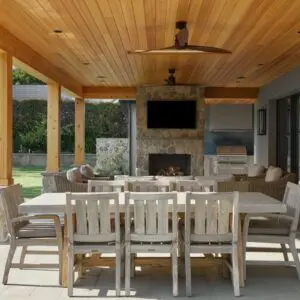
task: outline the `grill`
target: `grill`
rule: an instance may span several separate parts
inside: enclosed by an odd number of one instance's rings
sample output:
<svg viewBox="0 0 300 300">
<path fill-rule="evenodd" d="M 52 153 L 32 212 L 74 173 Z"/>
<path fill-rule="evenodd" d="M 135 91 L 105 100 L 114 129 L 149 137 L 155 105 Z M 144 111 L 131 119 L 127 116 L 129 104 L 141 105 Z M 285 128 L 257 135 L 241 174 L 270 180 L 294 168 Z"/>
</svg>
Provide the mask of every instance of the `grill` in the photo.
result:
<svg viewBox="0 0 300 300">
<path fill-rule="evenodd" d="M 216 158 L 214 166 L 214 172 L 216 175 L 225 174 L 243 174 L 247 173 L 247 161 L 248 163 L 247 155 L 247 151 L 245 146 L 218 146 L 216 150 Z"/>
</svg>

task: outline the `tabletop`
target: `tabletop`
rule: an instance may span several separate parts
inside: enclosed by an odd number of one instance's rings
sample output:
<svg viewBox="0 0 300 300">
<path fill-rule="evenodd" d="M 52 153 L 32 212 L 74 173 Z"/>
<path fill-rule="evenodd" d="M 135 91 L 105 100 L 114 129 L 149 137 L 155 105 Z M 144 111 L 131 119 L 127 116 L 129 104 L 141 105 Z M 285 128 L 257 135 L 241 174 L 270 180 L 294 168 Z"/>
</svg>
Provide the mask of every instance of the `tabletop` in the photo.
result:
<svg viewBox="0 0 300 300">
<path fill-rule="evenodd" d="M 19 213 L 24 214 L 58 214 L 65 213 L 66 199 L 65 193 L 44 193 L 26 202 L 19 205 Z M 286 205 L 280 201 L 261 193 L 251 192 L 240 192 L 239 209 L 240 213 L 286 213 Z M 178 192 L 178 212 L 185 212 L 185 193 Z M 119 208 L 120 212 L 124 212 L 125 208 L 124 201 L 124 193 L 120 193 L 120 206 Z M 221 193 L 219 193 L 221 200 Z M 209 194 L 206 195 L 209 197 Z"/>
</svg>

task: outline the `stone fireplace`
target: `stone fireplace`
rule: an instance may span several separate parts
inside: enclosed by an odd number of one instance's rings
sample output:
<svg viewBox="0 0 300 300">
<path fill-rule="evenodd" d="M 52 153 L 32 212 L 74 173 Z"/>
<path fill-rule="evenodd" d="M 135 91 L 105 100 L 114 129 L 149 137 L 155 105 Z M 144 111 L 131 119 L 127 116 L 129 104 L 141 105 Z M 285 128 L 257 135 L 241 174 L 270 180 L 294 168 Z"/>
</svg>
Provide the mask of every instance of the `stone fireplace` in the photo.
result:
<svg viewBox="0 0 300 300">
<path fill-rule="evenodd" d="M 204 122 L 204 88 L 199 86 L 149 86 L 145 87 L 141 87 L 137 89 L 136 107 L 137 129 L 137 162 L 136 167 L 139 168 L 142 175 L 155 175 L 151 160 L 151 156 L 155 154 L 173 154 L 172 162 L 179 164 L 181 164 L 182 157 L 189 157 L 188 162 L 189 168 L 185 165 L 179 166 L 185 169 L 183 173 L 191 173 L 183 175 L 203 175 L 203 163 L 204 159 L 203 152 Z M 196 129 L 151 129 L 147 128 L 147 100 L 159 101 L 166 100 L 178 101 L 187 100 L 196 100 Z M 176 154 L 178 159 L 177 163 L 176 161 Z"/>
<path fill-rule="evenodd" d="M 170 168 L 173 168 L 175 171 L 174 175 L 183 176 L 191 175 L 191 155 L 187 154 L 154 154 L 150 153 L 149 156 L 149 163 L 148 161 L 149 169 L 149 175 L 168 175 L 164 173 Z"/>
</svg>

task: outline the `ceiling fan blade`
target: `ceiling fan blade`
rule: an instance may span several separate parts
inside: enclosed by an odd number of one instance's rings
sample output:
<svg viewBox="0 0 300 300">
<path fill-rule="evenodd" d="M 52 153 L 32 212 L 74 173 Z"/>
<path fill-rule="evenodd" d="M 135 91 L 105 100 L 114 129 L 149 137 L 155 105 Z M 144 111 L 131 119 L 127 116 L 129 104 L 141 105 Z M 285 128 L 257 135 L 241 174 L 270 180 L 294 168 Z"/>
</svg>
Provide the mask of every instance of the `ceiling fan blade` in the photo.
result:
<svg viewBox="0 0 300 300">
<path fill-rule="evenodd" d="M 219 48 L 208 46 L 189 45 L 185 48 L 194 51 L 200 51 L 198 52 L 208 53 L 231 54 L 232 52 L 225 49 Z"/>
<path fill-rule="evenodd" d="M 132 50 L 126 52 L 129 54 L 151 54 L 151 53 L 155 54 L 164 53 L 170 51 L 176 50 L 175 46 L 169 46 L 171 47 L 167 47 L 155 49 L 138 50 Z"/>
</svg>

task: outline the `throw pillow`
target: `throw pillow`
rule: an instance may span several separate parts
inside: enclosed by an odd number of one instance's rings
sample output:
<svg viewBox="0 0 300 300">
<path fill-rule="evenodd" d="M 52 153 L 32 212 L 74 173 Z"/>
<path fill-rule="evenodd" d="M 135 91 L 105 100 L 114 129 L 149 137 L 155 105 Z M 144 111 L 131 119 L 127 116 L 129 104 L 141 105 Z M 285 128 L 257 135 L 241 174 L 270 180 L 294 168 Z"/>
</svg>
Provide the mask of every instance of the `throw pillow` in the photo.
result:
<svg viewBox="0 0 300 300">
<path fill-rule="evenodd" d="M 80 173 L 86 178 L 90 178 L 94 177 L 94 173 L 92 167 L 89 165 L 88 164 L 80 166 Z"/>
<path fill-rule="evenodd" d="M 254 177 L 258 176 L 263 175 L 264 171 L 265 171 L 265 167 L 261 165 L 257 164 L 252 164 L 254 165 L 249 166 L 247 176 L 250 177 Z"/>
<path fill-rule="evenodd" d="M 282 169 L 278 167 L 270 166 L 267 171 L 266 173 L 265 182 L 270 182 L 275 181 L 280 179 L 282 175 Z"/>
<path fill-rule="evenodd" d="M 69 181 L 74 182 L 82 182 L 82 176 L 80 172 L 80 169 L 75 167 L 76 168 L 73 168 L 67 171 L 66 176 Z"/>
</svg>

